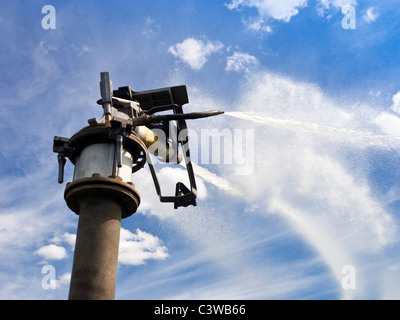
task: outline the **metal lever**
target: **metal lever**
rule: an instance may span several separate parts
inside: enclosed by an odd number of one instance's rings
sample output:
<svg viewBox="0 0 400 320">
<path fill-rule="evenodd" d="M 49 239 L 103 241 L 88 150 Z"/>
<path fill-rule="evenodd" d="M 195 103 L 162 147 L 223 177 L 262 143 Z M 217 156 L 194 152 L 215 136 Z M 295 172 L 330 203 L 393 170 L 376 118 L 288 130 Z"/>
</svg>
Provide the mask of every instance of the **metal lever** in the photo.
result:
<svg viewBox="0 0 400 320">
<path fill-rule="evenodd" d="M 58 153 L 58 157 L 57 155 L 59 168 L 58 177 L 58 183 L 62 184 L 63 183 L 64 173 L 64 167 L 66 163 L 66 161 L 65 157 L 63 153 Z"/>
<path fill-rule="evenodd" d="M 123 143 L 123 139 L 122 135 L 118 135 L 116 138 L 116 152 L 115 150 L 116 158 L 116 164 L 118 168 L 121 168 L 122 166 L 122 161 Z"/>
<path fill-rule="evenodd" d="M 58 154 L 57 159 L 58 157 L 58 164 L 59 168 L 58 177 L 58 181 L 60 184 L 63 183 L 64 173 L 64 167 L 66 163 L 66 158 L 64 157 L 69 157 L 72 153 L 72 149 L 69 145 L 69 140 L 70 139 L 56 136 L 54 137 L 53 150 L 53 151 Z"/>
<path fill-rule="evenodd" d="M 104 109 L 105 123 L 106 127 L 111 127 L 111 120 L 112 116 L 111 112 L 112 102 L 112 93 L 113 95 L 112 83 L 110 79 L 110 75 L 109 72 L 101 72 L 101 76 L 100 89 L 101 92 L 103 109 Z"/>
<path fill-rule="evenodd" d="M 121 168 L 122 166 L 122 162 L 123 142 L 123 136 L 120 134 L 119 133 L 116 137 L 116 143 L 114 153 L 114 161 L 112 171 L 112 177 L 114 177 L 114 178 L 118 176 L 118 168 Z"/>
</svg>

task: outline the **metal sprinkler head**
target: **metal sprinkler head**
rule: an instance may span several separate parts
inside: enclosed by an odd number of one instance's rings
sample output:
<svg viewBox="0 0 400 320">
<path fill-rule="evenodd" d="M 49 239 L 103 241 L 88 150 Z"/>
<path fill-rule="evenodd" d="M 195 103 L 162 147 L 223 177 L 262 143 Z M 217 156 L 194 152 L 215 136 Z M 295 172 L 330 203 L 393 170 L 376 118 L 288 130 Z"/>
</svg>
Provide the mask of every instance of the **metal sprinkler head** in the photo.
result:
<svg viewBox="0 0 400 320">
<path fill-rule="evenodd" d="M 73 211 L 79 214 L 81 200 L 91 194 L 100 194 L 104 192 L 120 200 L 123 205 L 123 218 L 133 214 L 137 209 L 140 203 L 140 197 L 132 182 L 132 173 L 141 169 L 147 163 L 150 169 L 156 190 L 161 202 L 173 202 L 175 209 L 182 206 L 196 205 L 197 190 L 195 178 L 190 158 L 188 131 L 186 120 L 202 118 L 219 115 L 224 111 L 215 111 L 184 113 L 182 106 L 189 103 L 186 86 L 177 86 L 145 91 L 134 91 L 128 86 L 123 87 L 113 90 L 109 72 L 101 72 L 100 91 L 102 98 L 96 102 L 103 107 L 103 117 L 99 120 L 94 118 L 88 120 L 89 125 L 78 132 L 70 138 L 54 137 L 53 151 L 57 153 L 59 166 L 58 182 L 63 184 L 64 176 L 64 168 L 67 157 L 75 166 L 73 181 L 67 184 L 64 196 L 68 206 Z M 174 196 L 163 196 L 154 165 L 150 153 L 163 163 L 178 164 L 184 160 L 189 178 L 190 187 L 185 186 L 182 182 L 177 182 Z"/>
</svg>

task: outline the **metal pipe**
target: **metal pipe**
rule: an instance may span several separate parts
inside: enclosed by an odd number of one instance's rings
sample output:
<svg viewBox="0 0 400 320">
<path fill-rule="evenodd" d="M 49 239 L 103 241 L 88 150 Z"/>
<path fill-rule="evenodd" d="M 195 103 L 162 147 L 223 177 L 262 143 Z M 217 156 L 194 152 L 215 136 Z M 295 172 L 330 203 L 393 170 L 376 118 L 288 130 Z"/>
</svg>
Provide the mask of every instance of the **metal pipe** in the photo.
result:
<svg viewBox="0 0 400 320">
<path fill-rule="evenodd" d="M 122 210 L 121 206 L 117 200 L 103 195 L 93 195 L 82 200 L 80 209 L 78 226 L 71 280 L 69 295 L 69 300 L 111 300 L 115 299 L 115 294 L 117 271 L 119 242 Z"/>
<path fill-rule="evenodd" d="M 161 122 L 161 121 L 184 120 L 190 120 L 216 116 L 224 113 L 224 111 L 216 110 L 211 111 L 198 112 L 186 113 L 171 114 L 161 115 L 151 115 L 145 114 L 133 119 L 132 122 L 134 126 L 148 125 L 148 124 Z"/>
<path fill-rule="evenodd" d="M 112 115 L 111 111 L 112 105 L 112 93 L 113 95 L 112 83 L 110 79 L 110 75 L 109 72 L 101 72 L 101 74 L 100 89 L 103 103 L 103 107 L 106 127 L 111 127 L 111 123 Z"/>
</svg>

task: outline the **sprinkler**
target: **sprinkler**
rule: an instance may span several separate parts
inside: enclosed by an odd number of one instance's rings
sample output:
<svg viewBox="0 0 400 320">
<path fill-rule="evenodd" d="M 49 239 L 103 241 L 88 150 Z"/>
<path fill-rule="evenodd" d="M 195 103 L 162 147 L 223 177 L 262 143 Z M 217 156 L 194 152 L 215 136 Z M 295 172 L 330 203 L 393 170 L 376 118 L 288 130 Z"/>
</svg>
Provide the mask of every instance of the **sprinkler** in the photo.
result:
<svg viewBox="0 0 400 320">
<path fill-rule="evenodd" d="M 64 168 L 67 157 L 75 166 L 73 182 L 67 185 L 65 196 L 69 206 L 74 212 L 78 210 L 71 192 L 78 186 L 89 183 L 89 179 L 109 186 L 115 183 L 118 188 L 124 183 L 130 186 L 124 186 L 135 194 L 132 198 L 137 197 L 137 193 L 132 187 L 131 174 L 143 168 L 147 160 L 157 192 L 161 202 L 173 202 L 175 207 L 195 205 L 197 192 L 195 178 L 190 159 L 188 132 L 186 120 L 203 118 L 219 115 L 224 111 L 215 111 L 184 113 L 182 106 L 189 102 L 185 85 L 138 92 L 133 90 L 128 86 L 119 88 L 113 92 L 109 72 L 102 72 L 100 85 L 101 99 L 96 102 L 103 107 L 104 114 L 101 119 L 88 119 L 89 126 L 84 128 L 70 138 L 55 137 L 53 151 L 57 153 L 59 166 L 58 182 L 63 184 L 64 176 Z M 181 182 L 177 183 L 175 196 L 162 196 L 160 187 L 153 162 L 149 154 L 156 156 L 161 162 L 177 164 L 184 160 L 190 181 L 190 189 Z M 173 111 L 169 114 L 158 114 L 167 111 Z"/>
<path fill-rule="evenodd" d="M 69 297 L 71 299 L 114 299 L 118 254 L 120 221 L 136 212 L 140 204 L 140 196 L 132 181 L 132 174 L 143 168 L 147 161 L 154 182 L 155 188 L 161 202 L 174 203 L 174 208 L 196 206 L 197 189 L 190 156 L 188 130 L 186 120 L 205 118 L 222 114 L 224 111 L 215 111 L 184 113 L 183 106 L 189 102 L 185 85 L 145 91 L 135 91 L 127 86 L 113 90 L 109 72 L 101 72 L 100 90 L 101 98 L 96 102 L 103 107 L 103 117 L 99 119 L 88 119 L 88 125 L 69 138 L 54 136 L 53 151 L 58 154 L 58 183 L 64 183 L 64 168 L 68 158 L 75 167 L 72 182 L 67 183 L 64 194 L 65 201 L 70 209 L 79 215 L 79 219 Z M 181 182 L 176 183 L 175 196 L 163 196 L 151 155 L 155 156 L 159 161 L 170 164 L 185 162 L 190 184 L 189 188 Z"/>
</svg>

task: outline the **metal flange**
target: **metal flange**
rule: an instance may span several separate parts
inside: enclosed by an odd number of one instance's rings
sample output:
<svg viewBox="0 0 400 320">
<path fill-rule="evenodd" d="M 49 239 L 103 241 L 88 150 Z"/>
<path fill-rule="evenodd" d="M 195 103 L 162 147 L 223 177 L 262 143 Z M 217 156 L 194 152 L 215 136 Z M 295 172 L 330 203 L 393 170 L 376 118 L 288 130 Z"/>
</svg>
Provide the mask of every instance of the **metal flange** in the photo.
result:
<svg viewBox="0 0 400 320">
<path fill-rule="evenodd" d="M 69 157 L 72 163 L 75 164 L 76 158 L 81 152 L 84 148 L 90 145 L 98 143 L 115 143 L 115 139 L 110 137 L 110 129 L 105 127 L 103 124 L 98 126 L 89 126 L 82 129 L 74 135 L 69 139 L 69 145 L 73 150 L 72 154 Z M 135 133 L 131 133 L 130 135 L 125 138 L 123 142 L 123 146 L 131 155 L 133 159 L 132 173 L 142 169 L 146 162 L 146 151 L 147 149 L 145 145 Z"/>
<path fill-rule="evenodd" d="M 70 209 L 74 212 L 79 215 L 81 203 L 82 200 L 94 195 L 100 195 L 106 197 L 111 197 L 117 200 L 122 206 L 122 218 L 128 217 L 135 213 L 140 203 L 140 196 L 133 184 L 124 182 L 116 178 L 110 178 L 104 177 L 99 174 L 93 174 L 93 177 L 79 179 L 67 184 L 64 194 L 65 201 Z"/>
</svg>

